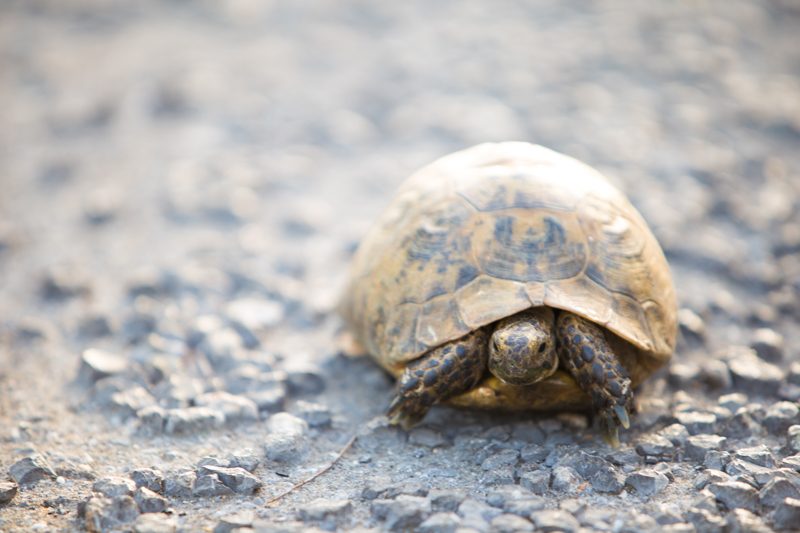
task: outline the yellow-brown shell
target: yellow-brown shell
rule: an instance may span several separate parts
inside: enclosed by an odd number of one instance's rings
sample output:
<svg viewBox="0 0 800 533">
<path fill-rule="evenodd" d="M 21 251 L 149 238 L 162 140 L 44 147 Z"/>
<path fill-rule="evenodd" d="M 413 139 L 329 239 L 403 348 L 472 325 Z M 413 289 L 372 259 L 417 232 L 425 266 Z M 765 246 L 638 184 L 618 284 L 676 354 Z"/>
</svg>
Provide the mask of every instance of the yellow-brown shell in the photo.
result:
<svg viewBox="0 0 800 533">
<path fill-rule="evenodd" d="M 354 257 L 350 282 L 340 309 L 354 336 L 380 364 L 397 376 L 405 364 L 432 348 L 522 310 L 543 305 L 572 312 L 596 322 L 636 348 L 627 362 L 636 384 L 668 359 L 674 349 L 676 333 L 676 299 L 668 265 L 659 244 L 633 205 L 598 172 L 576 160 L 540 146 L 519 142 L 480 145 L 445 156 L 412 175 L 403 183 L 388 208 L 364 238 Z M 523 392 L 524 405 L 537 398 L 544 408 L 553 407 L 550 396 L 577 390 L 569 378 L 560 372 L 546 384 L 511 389 L 489 378 L 484 391 L 477 390 L 454 403 L 494 406 L 484 397 L 490 393 L 498 407 Z"/>
</svg>

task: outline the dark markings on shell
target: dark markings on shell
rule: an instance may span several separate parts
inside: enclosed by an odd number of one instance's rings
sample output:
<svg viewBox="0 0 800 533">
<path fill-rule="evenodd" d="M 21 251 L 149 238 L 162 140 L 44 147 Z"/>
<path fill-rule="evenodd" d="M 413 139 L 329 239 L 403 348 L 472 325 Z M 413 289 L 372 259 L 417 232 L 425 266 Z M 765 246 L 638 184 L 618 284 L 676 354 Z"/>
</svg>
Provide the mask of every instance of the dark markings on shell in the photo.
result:
<svg viewBox="0 0 800 533">
<path fill-rule="evenodd" d="M 459 270 L 455 288 L 456 290 L 467 284 L 476 278 L 479 274 L 478 269 L 471 265 L 463 265 Z"/>
</svg>

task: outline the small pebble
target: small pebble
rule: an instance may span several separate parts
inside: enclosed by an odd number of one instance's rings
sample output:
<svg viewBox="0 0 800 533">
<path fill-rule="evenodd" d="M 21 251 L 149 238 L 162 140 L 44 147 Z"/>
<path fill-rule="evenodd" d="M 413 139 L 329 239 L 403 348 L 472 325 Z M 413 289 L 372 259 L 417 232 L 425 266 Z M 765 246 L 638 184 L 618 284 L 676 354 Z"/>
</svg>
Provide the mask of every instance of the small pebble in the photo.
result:
<svg viewBox="0 0 800 533">
<path fill-rule="evenodd" d="M 6 481 L 0 481 L 0 505 L 9 503 L 13 499 L 17 493 L 18 487 L 15 483 Z"/>
<path fill-rule="evenodd" d="M 531 514 L 530 518 L 536 527 L 537 531 L 550 532 L 556 532 L 561 531 L 568 533 L 577 531 L 580 527 L 579 521 L 570 514 L 561 510 L 541 510 Z"/>
<path fill-rule="evenodd" d="M 647 435 L 639 439 L 635 448 L 637 454 L 646 457 L 652 457 L 662 459 L 670 459 L 675 453 L 675 447 L 669 439 L 661 435 L 655 434 Z"/>
<path fill-rule="evenodd" d="M 332 530 L 342 527 L 352 514 L 353 506 L 350 500 L 332 500 L 318 499 L 303 505 L 298 510 L 298 515 L 299 519 L 305 522 L 319 522 L 324 529 Z"/>
<path fill-rule="evenodd" d="M 164 482 L 164 493 L 167 497 L 176 498 L 186 498 L 191 497 L 196 478 L 195 472 L 190 470 L 191 471 L 182 471 L 165 477 Z"/>
<path fill-rule="evenodd" d="M 308 430 L 308 425 L 304 420 L 288 413 L 283 412 L 272 415 L 266 423 L 268 434 L 264 443 L 265 454 L 269 460 L 280 462 L 288 462 L 296 460 L 306 454 L 308 447 L 306 437 Z"/>
<path fill-rule="evenodd" d="M 662 429 L 659 433 L 659 435 L 669 440 L 674 446 L 684 446 L 690 434 L 684 425 L 678 423 L 674 423 Z"/>
<path fill-rule="evenodd" d="M 25 487 L 33 485 L 39 481 L 45 479 L 54 479 L 58 476 L 44 457 L 38 454 L 24 458 L 11 465 L 9 469 L 9 473 L 19 487 Z"/>
<path fill-rule="evenodd" d="M 707 488 L 713 493 L 717 500 L 730 510 L 741 508 L 756 512 L 758 508 L 758 493 L 751 485 L 737 481 L 725 481 L 727 482 L 710 483 Z"/>
<path fill-rule="evenodd" d="M 414 445 L 423 446 L 429 448 L 437 448 L 442 447 L 448 444 L 446 437 L 440 432 L 428 427 L 415 427 L 409 433 L 409 443 Z"/>
<path fill-rule="evenodd" d="M 258 420 L 259 416 L 259 409 L 255 402 L 243 396 L 236 395 L 221 391 L 216 391 L 199 395 L 194 400 L 195 405 L 208 408 L 212 410 L 223 414 L 225 422 L 231 423 L 253 421 Z"/>
<path fill-rule="evenodd" d="M 444 512 L 437 512 L 431 515 L 417 527 L 416 531 L 423 533 L 455 533 L 461 525 L 461 519 L 456 513 L 449 511 Z"/>
<path fill-rule="evenodd" d="M 734 477 L 734 479 L 743 480 L 756 487 L 760 487 L 771 479 L 775 473 L 772 468 L 760 466 L 750 462 L 739 459 L 732 459 L 725 467 L 725 472 Z"/>
<path fill-rule="evenodd" d="M 774 527 L 780 530 L 787 530 L 796 529 L 800 523 L 800 499 L 792 498 L 787 498 L 777 506 L 771 517 Z"/>
<path fill-rule="evenodd" d="M 238 450 L 227 457 L 227 467 L 240 467 L 249 472 L 253 473 L 260 464 L 260 459 L 254 450 L 247 448 L 249 449 Z"/>
<path fill-rule="evenodd" d="M 79 371 L 79 380 L 89 384 L 94 383 L 103 378 L 122 373 L 128 368 L 128 359 L 121 355 L 103 350 L 91 348 L 83 351 L 81 357 L 81 365 Z"/>
<path fill-rule="evenodd" d="M 774 467 L 775 463 L 774 458 L 769 448 L 763 444 L 759 446 L 738 449 L 734 453 L 734 457 L 763 467 Z"/>
<path fill-rule="evenodd" d="M 787 428 L 788 445 L 789 449 L 796 453 L 800 451 L 800 425 L 793 425 Z"/>
<path fill-rule="evenodd" d="M 160 495 L 144 487 L 139 487 L 134 494 L 134 499 L 142 513 L 157 513 L 164 512 L 168 505 L 168 501 Z"/>
<path fill-rule="evenodd" d="M 552 472 L 548 469 L 541 469 L 523 473 L 520 477 L 520 485 L 528 489 L 532 492 L 540 495 L 546 493 L 549 488 L 552 475 Z"/>
<path fill-rule="evenodd" d="M 731 460 L 730 452 L 715 450 L 708 450 L 706 453 L 702 463 L 705 468 L 719 470 L 723 470 Z"/>
<path fill-rule="evenodd" d="M 163 490 L 164 477 L 162 472 L 158 470 L 149 468 L 133 470 L 130 474 L 130 477 L 135 483 L 137 487 L 143 487 L 160 494 Z"/>
<path fill-rule="evenodd" d="M 778 363 L 782 361 L 784 354 L 784 340 L 782 335 L 771 329 L 767 328 L 759 328 L 753 333 L 753 337 L 750 346 L 761 359 L 773 363 Z"/>
<path fill-rule="evenodd" d="M 699 315 L 689 308 L 681 308 L 678 312 L 678 322 L 681 334 L 687 341 L 701 343 L 705 342 L 706 330 L 705 323 Z"/>
<path fill-rule="evenodd" d="M 727 528 L 726 533 L 770 533 L 772 530 L 759 516 L 748 510 L 744 509 L 735 509 L 727 515 L 726 520 Z"/>
<path fill-rule="evenodd" d="M 242 510 L 222 517 L 214 528 L 213 533 L 233 533 L 248 529 L 255 524 L 257 514 L 252 510 Z"/>
<path fill-rule="evenodd" d="M 177 522 L 176 517 L 167 515 L 162 513 L 141 514 L 135 521 L 133 525 L 133 529 L 134 533 L 174 533 L 177 529 Z"/>
<path fill-rule="evenodd" d="M 800 473 L 800 454 L 796 455 L 788 456 L 780 460 L 780 464 L 782 467 L 790 469 Z"/>
<path fill-rule="evenodd" d="M 727 438 L 717 435 L 695 435 L 687 438 L 686 449 L 686 456 L 701 462 L 704 460 L 707 453 L 712 450 L 719 450 L 727 444 Z"/>
<path fill-rule="evenodd" d="M 124 495 L 132 495 L 136 489 L 136 483 L 131 479 L 113 476 L 110 476 L 99 479 L 93 484 L 92 489 L 95 492 L 102 494 L 111 498 Z"/>
<path fill-rule="evenodd" d="M 490 527 L 492 532 L 503 533 L 510 533 L 530 531 L 534 531 L 534 526 L 530 521 L 514 514 L 501 514 L 491 520 Z"/>
<path fill-rule="evenodd" d="M 662 491 L 669 483 L 667 476 L 652 469 L 645 469 L 628 475 L 625 481 L 625 485 L 633 489 L 639 495 L 648 497 L 656 494 Z"/>
<path fill-rule="evenodd" d="M 490 521 L 502 513 L 502 511 L 485 503 L 472 498 L 467 498 L 459 505 L 458 514 L 462 519 L 462 525 L 468 528 L 472 528 L 480 530 L 488 530 Z"/>
<path fill-rule="evenodd" d="M 775 435 L 783 434 L 791 425 L 800 423 L 800 409 L 795 402 L 781 401 L 768 406 L 763 422 L 764 427 L 771 433 Z"/>
<path fill-rule="evenodd" d="M 719 533 L 723 533 L 726 526 L 725 520 L 720 516 L 716 510 L 712 511 L 707 509 L 697 508 L 690 508 L 687 512 L 686 516 L 690 523 L 694 526 L 694 530 L 700 532 Z"/>
<path fill-rule="evenodd" d="M 512 466 L 516 464 L 519 459 L 520 451 L 513 449 L 505 449 L 486 458 L 481 464 L 482 469 L 488 471 L 492 471 L 504 466 Z"/>
<path fill-rule="evenodd" d="M 748 404 L 748 398 L 745 394 L 736 392 L 738 393 L 732 393 L 720 396 L 717 403 L 721 406 L 732 412 L 736 412 L 740 408 Z"/>
<path fill-rule="evenodd" d="M 167 411 L 164 430 L 167 434 L 194 434 L 220 428 L 224 425 L 225 417 L 222 412 L 206 407 L 197 406 L 180 409 L 171 409 Z"/>
<path fill-rule="evenodd" d="M 428 498 L 431 502 L 433 510 L 439 512 L 452 511 L 456 511 L 461 503 L 466 497 L 466 492 L 458 489 L 433 489 L 428 494 Z"/>
<path fill-rule="evenodd" d="M 578 474 L 573 468 L 564 466 L 558 466 L 553 469 L 551 486 L 553 490 L 572 494 L 576 493 L 582 481 L 581 477 Z"/>
<path fill-rule="evenodd" d="M 295 411 L 298 416 L 307 422 L 309 427 L 327 427 L 331 425 L 332 419 L 332 415 L 330 410 L 327 406 L 317 403 L 300 400 L 295 403 Z"/>
<path fill-rule="evenodd" d="M 223 467 L 219 466 L 205 465 L 200 468 L 204 476 L 206 472 L 217 476 L 222 483 L 236 493 L 249 495 L 257 491 L 263 484 L 259 479 L 246 470 L 239 467 Z"/>
<path fill-rule="evenodd" d="M 95 495 L 87 501 L 84 508 L 85 526 L 88 531 L 95 532 L 107 531 L 120 529 L 136 520 L 140 513 L 137 505 L 134 499 L 130 496 L 119 496 L 112 499 L 101 495 Z"/>
<path fill-rule="evenodd" d="M 712 434 L 715 432 L 717 419 L 713 414 L 693 411 L 687 412 L 680 412 L 675 415 L 679 423 L 685 426 L 690 435 L 707 434 Z"/>
<path fill-rule="evenodd" d="M 733 384 L 737 389 L 765 395 L 774 395 L 784 380 L 784 373 L 776 366 L 760 359 L 753 350 L 748 348 L 734 347 L 728 353 L 728 365 L 733 378 Z"/>
<path fill-rule="evenodd" d="M 205 474 L 196 477 L 192 490 L 192 495 L 198 497 L 208 497 L 232 495 L 234 493 L 232 489 L 225 485 L 216 474 Z"/>
<path fill-rule="evenodd" d="M 392 500 L 377 499 L 372 502 L 371 509 L 373 516 L 380 520 L 383 520 L 386 528 L 393 531 L 404 530 L 410 530 L 420 525 L 431 511 L 431 504 L 426 498 L 417 496 L 403 495 L 399 495 L 396 499 Z"/>
<path fill-rule="evenodd" d="M 302 359 L 298 358 L 287 361 L 286 374 L 286 379 L 289 390 L 292 394 L 318 394 L 324 390 L 325 386 L 325 382 L 318 368 L 302 363 Z"/>
<path fill-rule="evenodd" d="M 694 482 L 694 487 L 698 490 L 704 489 L 708 484 L 730 481 L 730 476 L 724 472 L 709 468 L 699 474 L 698 475 Z"/>
<path fill-rule="evenodd" d="M 766 483 L 759 491 L 759 501 L 763 506 L 772 507 L 776 507 L 788 497 L 798 499 L 800 499 L 800 489 L 794 484 L 787 479 L 782 477 L 775 477 Z"/>
</svg>

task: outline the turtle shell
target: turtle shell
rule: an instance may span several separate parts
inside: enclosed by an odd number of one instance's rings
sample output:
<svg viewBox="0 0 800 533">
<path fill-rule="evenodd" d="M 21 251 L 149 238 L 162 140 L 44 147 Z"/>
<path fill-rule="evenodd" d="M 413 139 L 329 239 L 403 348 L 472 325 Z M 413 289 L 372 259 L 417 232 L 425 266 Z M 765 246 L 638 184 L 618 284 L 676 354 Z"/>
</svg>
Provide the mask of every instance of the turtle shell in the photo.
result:
<svg viewBox="0 0 800 533">
<path fill-rule="evenodd" d="M 386 369 L 398 376 L 405 364 L 437 346 L 530 307 L 545 306 L 577 313 L 610 331 L 636 384 L 669 359 L 676 342 L 676 300 L 669 268 L 661 248 L 639 213 L 600 173 L 574 159 L 545 148 L 520 141 L 481 145 L 445 156 L 415 173 L 402 184 L 390 205 L 362 241 L 354 257 L 350 281 L 340 310 L 359 343 Z M 532 400 L 546 408 L 554 406 L 547 396 L 576 392 L 578 405 L 586 402 L 570 377 L 559 371 L 548 383 L 516 388 L 493 379 L 455 403 L 502 407 L 521 394 L 520 407 L 530 408 Z"/>
</svg>

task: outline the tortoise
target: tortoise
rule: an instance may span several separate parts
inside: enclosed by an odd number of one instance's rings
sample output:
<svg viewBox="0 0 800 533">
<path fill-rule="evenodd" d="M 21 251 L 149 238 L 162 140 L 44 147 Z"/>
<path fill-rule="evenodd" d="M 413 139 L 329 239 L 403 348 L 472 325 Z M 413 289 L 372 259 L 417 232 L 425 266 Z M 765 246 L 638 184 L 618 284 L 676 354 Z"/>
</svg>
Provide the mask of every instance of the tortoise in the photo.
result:
<svg viewBox="0 0 800 533">
<path fill-rule="evenodd" d="M 419 422 L 433 405 L 442 402 L 457 406 L 521 411 L 592 410 L 610 443 L 618 443 L 618 426 L 629 428 L 629 414 L 634 410 L 633 389 L 671 358 L 676 338 L 676 299 L 668 264 L 658 242 L 634 207 L 603 175 L 579 161 L 543 147 L 523 142 L 485 143 L 441 158 L 410 176 L 357 248 L 340 310 L 356 341 L 383 367 L 398 379 L 397 391 L 387 413 L 390 422 L 408 428 Z"/>
</svg>

